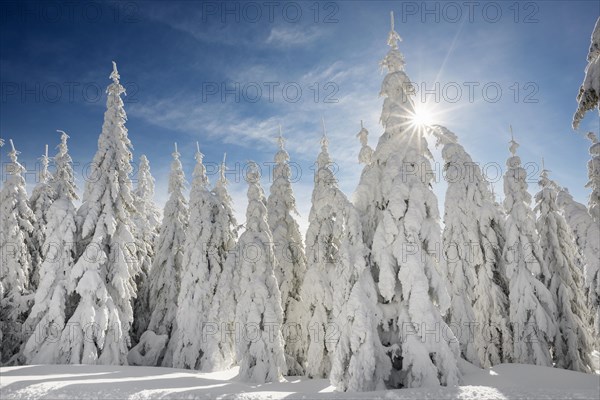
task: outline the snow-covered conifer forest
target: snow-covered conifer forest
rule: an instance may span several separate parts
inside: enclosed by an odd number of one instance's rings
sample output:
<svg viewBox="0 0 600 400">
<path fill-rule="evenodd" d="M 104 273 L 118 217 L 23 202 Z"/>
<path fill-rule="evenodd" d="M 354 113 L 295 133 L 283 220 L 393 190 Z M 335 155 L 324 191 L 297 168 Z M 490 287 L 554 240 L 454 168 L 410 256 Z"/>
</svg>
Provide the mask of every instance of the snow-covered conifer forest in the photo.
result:
<svg viewBox="0 0 600 400">
<path fill-rule="evenodd" d="M 1 398 L 231 398 L 305 396 L 311 398 L 598 398 L 600 316 L 600 144 L 597 132 L 588 132 L 587 204 L 577 201 L 569 191 L 570 180 L 552 173 L 553 165 L 543 162 L 533 185 L 520 152 L 527 146 L 517 120 L 498 129 L 505 137 L 502 181 L 504 193 L 498 196 L 459 129 L 418 120 L 419 100 L 411 79 L 411 61 L 402 52 L 412 44 L 401 39 L 400 19 L 392 14 L 388 37 L 381 37 L 376 50 L 381 54 L 380 127 L 363 125 L 360 109 L 355 110 L 357 134 L 350 132 L 362 170 L 353 192 L 344 192 L 335 169 L 338 146 L 323 115 L 311 179 L 310 214 L 299 215 L 291 152 L 295 144 L 286 138 L 285 123 L 273 140 L 271 169 L 260 169 L 248 150 L 242 178 L 246 208 L 237 215 L 228 172 L 226 155 L 210 154 L 222 160 L 214 169 L 204 161 L 212 149 L 199 138 L 193 150 L 175 143 L 163 153 L 170 156 L 170 170 L 152 171 L 153 157 L 138 153 L 128 131 L 125 71 L 109 59 L 101 71 L 106 85 L 104 114 L 96 145 L 87 180 L 77 182 L 69 144 L 80 133 L 56 131 L 41 148 L 35 186 L 28 186 L 19 148 L 26 139 L 10 131 L 1 132 L 3 180 L 0 195 L 0 238 Z M 575 130 L 586 115 L 600 113 L 600 17 L 593 30 L 583 84 L 571 89 L 577 100 L 572 123 Z M 431 172 L 439 162 L 447 179 L 440 198 Z M 44 376 L 68 375 L 74 381 L 44 387 Z M 167 191 L 157 193 L 159 173 Z"/>
</svg>

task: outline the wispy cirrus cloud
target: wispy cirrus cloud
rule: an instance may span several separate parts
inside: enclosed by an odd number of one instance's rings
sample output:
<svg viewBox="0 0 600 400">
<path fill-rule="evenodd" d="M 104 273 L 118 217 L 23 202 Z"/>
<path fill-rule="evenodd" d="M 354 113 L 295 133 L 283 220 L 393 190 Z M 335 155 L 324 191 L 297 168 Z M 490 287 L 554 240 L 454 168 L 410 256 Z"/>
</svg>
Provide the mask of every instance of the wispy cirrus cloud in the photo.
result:
<svg viewBox="0 0 600 400">
<path fill-rule="evenodd" d="M 270 33 L 265 42 L 268 45 L 273 45 L 277 47 L 287 47 L 307 45 L 314 42 L 323 35 L 323 31 L 316 26 L 311 27 L 295 26 L 276 26 L 271 29 Z"/>
</svg>

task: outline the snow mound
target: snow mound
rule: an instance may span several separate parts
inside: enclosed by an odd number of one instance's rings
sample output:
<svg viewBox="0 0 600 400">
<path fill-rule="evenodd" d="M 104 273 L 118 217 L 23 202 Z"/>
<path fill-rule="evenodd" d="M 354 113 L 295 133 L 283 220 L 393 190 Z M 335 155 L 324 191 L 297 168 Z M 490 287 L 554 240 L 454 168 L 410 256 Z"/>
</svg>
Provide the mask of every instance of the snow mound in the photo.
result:
<svg viewBox="0 0 600 400">
<path fill-rule="evenodd" d="M 163 356 L 169 339 L 168 335 L 157 335 L 152 331 L 145 331 L 142 335 L 138 344 L 129 351 L 127 358 L 129 364 L 136 366 L 152 366 L 157 365 Z"/>
</svg>

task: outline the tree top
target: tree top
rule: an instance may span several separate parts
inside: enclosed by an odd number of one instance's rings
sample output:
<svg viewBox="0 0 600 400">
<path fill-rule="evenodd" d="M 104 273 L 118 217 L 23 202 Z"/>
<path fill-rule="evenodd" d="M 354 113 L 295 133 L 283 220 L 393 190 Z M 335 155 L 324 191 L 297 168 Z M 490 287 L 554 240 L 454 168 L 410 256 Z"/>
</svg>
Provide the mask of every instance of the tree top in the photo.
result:
<svg viewBox="0 0 600 400">
<path fill-rule="evenodd" d="M 393 11 L 390 11 L 391 28 L 389 33 L 388 36 L 388 45 L 394 49 L 398 49 L 398 42 L 402 41 L 402 39 L 399 34 L 395 31 L 395 26 L 394 15 Z"/>
<path fill-rule="evenodd" d="M 112 79 L 114 83 L 119 83 L 120 76 L 117 69 L 117 65 L 115 61 L 112 61 L 113 69 L 110 75 L 110 79 Z"/>
</svg>

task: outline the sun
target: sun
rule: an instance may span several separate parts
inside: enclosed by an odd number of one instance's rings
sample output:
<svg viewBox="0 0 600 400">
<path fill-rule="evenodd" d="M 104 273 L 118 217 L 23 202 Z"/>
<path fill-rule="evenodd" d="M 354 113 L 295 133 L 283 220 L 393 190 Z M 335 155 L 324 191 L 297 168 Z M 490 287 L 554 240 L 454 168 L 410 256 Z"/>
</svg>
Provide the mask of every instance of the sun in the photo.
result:
<svg viewBox="0 0 600 400">
<path fill-rule="evenodd" d="M 430 107 L 425 104 L 417 104 L 415 107 L 415 112 L 412 118 L 412 122 L 415 126 L 420 127 L 425 127 L 430 126 L 436 123 L 434 114 Z"/>
</svg>

